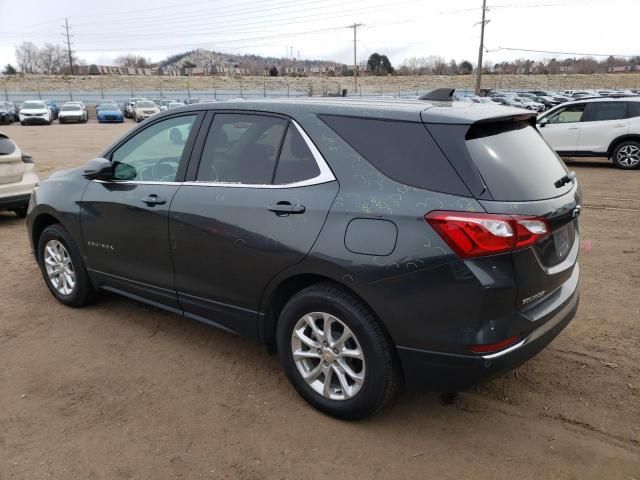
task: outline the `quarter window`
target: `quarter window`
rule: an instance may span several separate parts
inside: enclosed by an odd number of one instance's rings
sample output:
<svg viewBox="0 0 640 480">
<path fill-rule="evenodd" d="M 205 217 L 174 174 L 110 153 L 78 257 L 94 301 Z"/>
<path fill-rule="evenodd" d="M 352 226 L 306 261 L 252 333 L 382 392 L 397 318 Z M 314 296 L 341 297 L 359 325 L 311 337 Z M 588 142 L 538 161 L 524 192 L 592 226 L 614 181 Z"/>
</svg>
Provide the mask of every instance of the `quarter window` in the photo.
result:
<svg viewBox="0 0 640 480">
<path fill-rule="evenodd" d="M 551 114 L 547 117 L 548 123 L 552 124 L 559 123 L 573 123 L 580 122 L 582 118 L 586 105 L 585 103 L 580 103 L 582 104 L 571 105 L 561 108 L 557 111 Z"/>
<path fill-rule="evenodd" d="M 640 117 L 640 102 L 629 102 L 627 103 L 628 111 L 628 116 L 629 118 Z"/>
<path fill-rule="evenodd" d="M 588 117 L 587 117 L 586 121 L 601 121 L 625 119 L 627 117 L 626 106 L 625 102 L 595 102 L 590 104 Z"/>
<path fill-rule="evenodd" d="M 197 181 L 204 181 L 230 183 L 253 184 L 259 185 L 272 183 L 276 163 L 282 144 L 288 122 L 280 118 L 261 115 L 241 114 L 216 114 L 204 147 L 201 161 L 197 175 Z"/>
<path fill-rule="evenodd" d="M 382 173 L 397 182 L 423 189 L 461 195 L 469 195 L 469 191 L 422 123 L 327 115 L 320 115 L 321 119 L 356 151 Z"/>
<path fill-rule="evenodd" d="M 274 182 L 276 184 L 286 184 L 298 182 L 313 178 L 320 174 L 319 168 L 312 153 L 296 127 L 290 124 L 286 134 L 281 153 L 278 162 Z"/>
<path fill-rule="evenodd" d="M 196 114 L 171 118 L 158 122 L 144 129 L 128 140 L 113 153 L 111 159 L 114 165 L 114 179 L 119 180 L 169 182 L 175 181 L 185 146 L 196 118 Z"/>
</svg>

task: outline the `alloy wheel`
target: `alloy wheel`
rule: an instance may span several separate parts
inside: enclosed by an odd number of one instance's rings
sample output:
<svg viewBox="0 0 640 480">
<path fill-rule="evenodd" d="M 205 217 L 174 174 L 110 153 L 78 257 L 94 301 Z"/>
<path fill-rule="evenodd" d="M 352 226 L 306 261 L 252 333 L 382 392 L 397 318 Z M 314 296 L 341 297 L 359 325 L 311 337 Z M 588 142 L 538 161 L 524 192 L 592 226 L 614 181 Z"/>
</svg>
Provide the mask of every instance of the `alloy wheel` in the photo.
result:
<svg viewBox="0 0 640 480">
<path fill-rule="evenodd" d="M 76 277 L 72 261 L 68 252 L 64 245 L 57 240 L 52 239 L 47 242 L 44 249 L 44 262 L 47 275 L 52 285 L 56 291 L 62 295 L 67 296 L 73 292 L 76 282 Z"/>
<path fill-rule="evenodd" d="M 631 144 L 627 144 L 620 148 L 617 153 L 617 159 L 618 163 L 626 167 L 633 167 L 640 163 L 640 148 L 636 145 Z"/>
<path fill-rule="evenodd" d="M 317 393 L 328 399 L 335 400 L 347 400 L 358 394 L 364 384 L 366 372 L 365 358 L 360 343 L 353 332 L 338 318 L 330 314 L 322 312 L 314 312 L 305 315 L 298 320 L 292 332 L 291 339 L 291 346 L 294 362 L 298 371 L 307 384 Z"/>
</svg>

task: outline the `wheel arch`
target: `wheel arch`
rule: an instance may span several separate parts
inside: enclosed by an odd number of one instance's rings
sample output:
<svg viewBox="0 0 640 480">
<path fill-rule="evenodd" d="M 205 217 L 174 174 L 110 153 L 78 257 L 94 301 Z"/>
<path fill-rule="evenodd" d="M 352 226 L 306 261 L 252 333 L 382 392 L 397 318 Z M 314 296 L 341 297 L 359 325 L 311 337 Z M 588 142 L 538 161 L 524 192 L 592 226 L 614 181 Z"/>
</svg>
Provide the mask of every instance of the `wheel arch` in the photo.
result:
<svg viewBox="0 0 640 480">
<path fill-rule="evenodd" d="M 613 140 L 609 146 L 607 153 L 608 158 L 612 158 L 614 151 L 617 147 L 621 143 L 625 141 L 632 140 L 640 143 L 640 134 L 636 134 L 630 133 L 632 134 L 627 134 L 620 136 Z"/>
<path fill-rule="evenodd" d="M 275 352 L 276 331 L 280 312 L 290 298 L 307 287 L 320 283 L 330 283 L 346 291 L 363 303 L 390 339 L 392 338 L 386 326 L 367 300 L 353 288 L 343 282 L 324 274 L 312 273 L 296 273 L 274 283 L 263 296 L 261 304 L 261 318 L 258 324 L 258 338 L 269 347 L 270 351 Z"/>
<path fill-rule="evenodd" d="M 43 231 L 49 226 L 55 224 L 62 224 L 59 218 L 49 212 L 45 211 L 36 215 L 33 219 L 31 223 L 30 235 L 33 248 L 33 254 L 37 257 L 38 242 Z"/>
</svg>

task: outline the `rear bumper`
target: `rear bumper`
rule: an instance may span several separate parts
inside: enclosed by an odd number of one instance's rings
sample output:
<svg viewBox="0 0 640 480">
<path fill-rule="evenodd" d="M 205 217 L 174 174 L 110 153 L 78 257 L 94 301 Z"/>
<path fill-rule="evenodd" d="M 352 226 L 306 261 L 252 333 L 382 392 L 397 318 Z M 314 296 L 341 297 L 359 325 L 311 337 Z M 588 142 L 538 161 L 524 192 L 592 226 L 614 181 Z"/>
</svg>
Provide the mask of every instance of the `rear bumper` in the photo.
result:
<svg viewBox="0 0 640 480">
<path fill-rule="evenodd" d="M 404 347 L 396 347 L 401 362 L 406 383 L 409 388 L 427 389 L 432 391 L 453 392 L 464 390 L 498 375 L 514 369 L 534 356 L 548 345 L 569 323 L 575 315 L 579 302 L 579 285 L 576 285 L 571 295 L 552 313 L 546 316 L 540 325 L 515 344 L 495 353 L 480 355 L 464 355 L 430 351 Z"/>
</svg>

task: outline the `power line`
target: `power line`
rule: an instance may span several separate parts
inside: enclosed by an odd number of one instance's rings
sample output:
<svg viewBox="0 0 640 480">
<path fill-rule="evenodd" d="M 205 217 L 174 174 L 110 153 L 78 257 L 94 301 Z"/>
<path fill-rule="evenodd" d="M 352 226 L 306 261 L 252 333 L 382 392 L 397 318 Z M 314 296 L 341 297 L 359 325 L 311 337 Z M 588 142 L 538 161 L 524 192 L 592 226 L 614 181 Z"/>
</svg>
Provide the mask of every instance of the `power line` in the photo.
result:
<svg viewBox="0 0 640 480">
<path fill-rule="evenodd" d="M 521 48 L 505 47 L 499 47 L 497 48 L 486 51 L 489 52 L 493 52 L 505 50 L 508 51 L 519 51 L 537 53 L 543 53 L 563 55 L 589 56 L 606 57 L 612 56 L 615 57 L 629 57 L 635 54 L 609 54 L 595 53 L 573 52 L 554 51 L 544 50 L 525 49 Z"/>
</svg>

